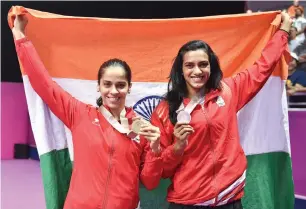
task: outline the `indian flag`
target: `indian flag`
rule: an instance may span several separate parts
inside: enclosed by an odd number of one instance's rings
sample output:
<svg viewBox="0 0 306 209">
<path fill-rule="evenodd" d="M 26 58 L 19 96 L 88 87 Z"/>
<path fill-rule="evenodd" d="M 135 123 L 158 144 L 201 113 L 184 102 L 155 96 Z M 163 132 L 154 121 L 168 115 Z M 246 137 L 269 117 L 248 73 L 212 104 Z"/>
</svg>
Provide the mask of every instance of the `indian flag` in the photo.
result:
<svg viewBox="0 0 306 209">
<path fill-rule="evenodd" d="M 259 57 L 264 46 L 277 30 L 281 20 L 279 12 L 217 16 L 197 18 L 138 20 L 96 18 L 63 16 L 20 7 L 14 7 L 9 11 L 8 19 L 11 25 L 12 15 L 19 13 L 27 13 L 30 21 L 26 31 L 28 38 L 32 41 L 51 76 L 60 86 L 81 101 L 95 105 L 95 100 L 99 95 L 96 91 L 98 69 L 102 63 L 108 59 L 116 57 L 127 61 L 132 69 L 133 83 L 131 93 L 127 99 L 127 104 L 146 119 L 150 119 L 150 115 L 160 100 L 161 96 L 166 92 L 167 80 L 173 59 L 181 45 L 190 40 L 201 39 L 209 43 L 220 59 L 225 77 L 231 76 L 253 64 Z M 283 56 L 273 74 L 262 89 L 254 99 L 238 113 L 241 143 L 248 159 L 248 166 L 243 204 L 245 209 L 293 209 L 294 199 L 286 96 L 285 90 L 286 64 Z M 23 78 L 32 126 L 40 159 L 47 209 L 58 209 L 62 208 L 68 190 L 73 164 L 73 146 L 70 132 L 33 90 L 26 74 L 23 74 Z M 169 184 L 169 180 L 163 180 L 156 190 L 149 192 L 140 187 L 141 209 L 159 209 L 167 207 L 166 196 L 166 189 Z"/>
</svg>

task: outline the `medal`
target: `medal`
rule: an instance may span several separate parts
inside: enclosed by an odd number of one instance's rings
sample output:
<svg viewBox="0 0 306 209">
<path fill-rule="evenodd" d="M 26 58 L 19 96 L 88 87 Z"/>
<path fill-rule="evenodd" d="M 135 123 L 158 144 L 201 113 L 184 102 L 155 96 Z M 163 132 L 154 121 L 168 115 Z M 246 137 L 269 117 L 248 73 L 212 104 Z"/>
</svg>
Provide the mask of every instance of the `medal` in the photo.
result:
<svg viewBox="0 0 306 209">
<path fill-rule="evenodd" d="M 138 134 L 140 131 L 142 125 L 146 124 L 146 122 L 141 119 L 136 119 L 138 120 L 135 120 L 132 122 L 131 129 L 134 133 Z"/>
<path fill-rule="evenodd" d="M 189 113 L 187 111 L 183 110 L 184 111 L 180 111 L 177 116 L 177 122 L 181 122 L 188 123 L 191 121 L 191 117 Z"/>
</svg>

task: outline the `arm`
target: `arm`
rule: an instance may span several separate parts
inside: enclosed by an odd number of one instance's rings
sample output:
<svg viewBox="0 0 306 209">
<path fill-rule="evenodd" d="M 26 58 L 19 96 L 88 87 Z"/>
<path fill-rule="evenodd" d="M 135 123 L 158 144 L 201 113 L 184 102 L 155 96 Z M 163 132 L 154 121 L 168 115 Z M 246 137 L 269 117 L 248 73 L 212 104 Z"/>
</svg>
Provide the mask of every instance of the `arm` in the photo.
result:
<svg viewBox="0 0 306 209">
<path fill-rule="evenodd" d="M 282 54 L 286 50 L 288 41 L 289 31 L 292 24 L 292 21 L 288 14 L 282 13 L 282 24 L 280 30 L 275 33 L 272 39 L 268 42 L 263 50 L 259 59 L 249 68 L 239 73 L 235 76 L 231 78 L 227 79 L 228 80 L 234 95 L 237 95 L 236 105 L 236 111 L 238 111 L 254 97 L 260 90 L 266 82 L 272 73 L 276 65 L 280 59 Z"/>
<path fill-rule="evenodd" d="M 13 28 L 12 32 L 15 38 L 15 44 L 18 57 L 24 71 L 28 77 L 31 84 L 33 88 L 36 92 L 49 107 L 54 114 L 61 120 L 62 120 L 67 127 L 71 129 L 72 128 L 75 114 L 79 102 L 66 92 L 58 85 L 51 79 L 33 45 L 25 36 L 23 30 Z"/>
<path fill-rule="evenodd" d="M 151 122 L 152 124 L 160 129 L 160 141 L 161 147 L 163 151 L 162 154 L 163 170 L 162 177 L 165 178 L 169 178 L 173 176 L 177 168 L 182 161 L 183 157 L 184 145 L 181 145 L 177 143 L 172 143 L 173 139 L 172 132 L 170 131 L 171 134 L 167 134 L 164 126 L 158 113 L 157 108 L 153 113 L 151 117 Z"/>
<path fill-rule="evenodd" d="M 234 86 L 233 90 L 234 94 L 238 95 L 237 108 L 237 112 L 254 97 L 260 90 L 266 82 L 272 73 L 276 65 L 286 48 L 288 39 L 288 35 L 285 31 L 279 30 L 268 43 L 262 52 L 261 57 L 256 61 L 254 65 L 247 69 L 239 73 L 232 78 Z"/>
<path fill-rule="evenodd" d="M 297 84 L 291 88 L 287 90 L 287 94 L 290 96 L 294 95 L 295 93 L 302 92 L 306 92 L 306 87 L 303 86 L 299 84 Z"/>
<path fill-rule="evenodd" d="M 295 87 L 296 92 L 306 92 L 306 87 L 303 86 L 299 84 L 296 84 Z"/>
<path fill-rule="evenodd" d="M 303 54 L 298 57 L 298 62 L 301 63 L 305 63 L 306 61 L 306 54 Z"/>
<path fill-rule="evenodd" d="M 148 190 L 152 190 L 156 188 L 159 184 L 162 175 L 163 167 L 161 156 L 161 152 L 153 152 L 149 144 L 146 140 L 142 140 L 146 142 L 143 149 L 143 153 L 141 157 L 140 175 L 140 179 L 143 184 Z"/>
<path fill-rule="evenodd" d="M 296 35 L 297 35 L 297 36 L 306 32 L 306 27 L 303 28 L 299 31 L 298 31 Z"/>
<path fill-rule="evenodd" d="M 298 36 L 299 35 L 304 33 L 304 29 L 303 29 L 299 31 L 298 31 L 296 35 Z"/>
</svg>

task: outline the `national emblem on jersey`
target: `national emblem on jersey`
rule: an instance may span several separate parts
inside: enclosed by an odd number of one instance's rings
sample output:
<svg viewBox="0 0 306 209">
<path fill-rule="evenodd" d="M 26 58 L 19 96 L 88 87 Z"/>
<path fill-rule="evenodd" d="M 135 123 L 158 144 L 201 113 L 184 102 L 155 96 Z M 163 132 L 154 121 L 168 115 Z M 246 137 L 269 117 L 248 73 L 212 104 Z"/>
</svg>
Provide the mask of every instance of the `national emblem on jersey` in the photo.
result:
<svg viewBox="0 0 306 209">
<path fill-rule="evenodd" d="M 155 96 L 148 96 L 138 101 L 133 107 L 134 111 L 146 120 L 149 121 L 150 121 L 151 115 L 152 114 L 154 110 L 162 99 L 164 97 L 153 95 Z"/>
</svg>

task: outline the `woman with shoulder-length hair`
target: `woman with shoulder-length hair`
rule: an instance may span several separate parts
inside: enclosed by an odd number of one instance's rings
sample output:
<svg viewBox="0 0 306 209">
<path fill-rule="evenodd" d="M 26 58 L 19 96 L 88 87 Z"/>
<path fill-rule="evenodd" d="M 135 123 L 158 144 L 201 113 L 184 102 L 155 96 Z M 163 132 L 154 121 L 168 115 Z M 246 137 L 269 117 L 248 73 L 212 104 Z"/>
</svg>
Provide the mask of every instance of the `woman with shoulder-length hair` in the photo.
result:
<svg viewBox="0 0 306 209">
<path fill-rule="evenodd" d="M 167 198 L 170 203 L 169 209 L 190 209 L 194 208 L 201 209 L 214 207 L 222 209 L 242 209 L 241 201 L 244 191 L 247 163 L 246 157 L 240 144 L 237 117 L 237 112 L 255 96 L 267 81 L 273 70 L 286 48 L 288 40 L 288 34 L 292 22 L 288 14 L 283 13 L 281 26 L 263 50 L 261 56 L 254 65 L 232 77 L 224 78 L 216 55 L 208 44 L 199 40 L 191 41 L 185 44 L 180 48 L 172 67 L 170 74 L 168 89 L 165 100 L 161 102 L 152 114 L 151 123 L 161 129 L 161 144 L 164 149 L 162 160 L 164 164 L 163 178 L 171 178 L 172 182 L 168 190 Z"/>
</svg>

